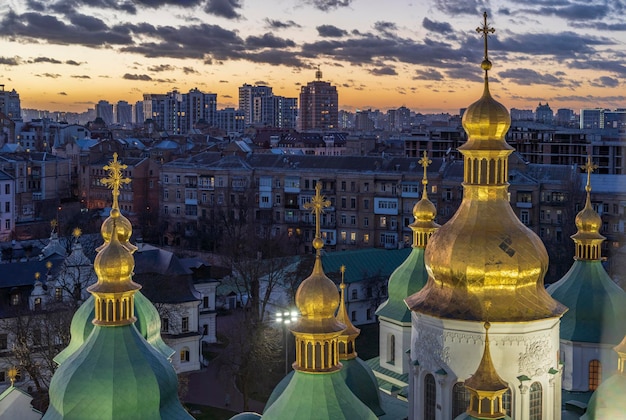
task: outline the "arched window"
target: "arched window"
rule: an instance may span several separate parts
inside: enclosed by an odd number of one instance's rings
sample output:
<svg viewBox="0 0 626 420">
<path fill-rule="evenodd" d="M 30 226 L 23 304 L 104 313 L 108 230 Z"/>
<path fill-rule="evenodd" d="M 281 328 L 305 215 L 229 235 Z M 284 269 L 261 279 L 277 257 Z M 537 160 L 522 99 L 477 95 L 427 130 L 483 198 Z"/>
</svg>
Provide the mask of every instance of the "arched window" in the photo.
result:
<svg viewBox="0 0 626 420">
<path fill-rule="evenodd" d="M 455 418 L 459 415 L 465 413 L 469 407 L 470 399 L 470 394 L 465 387 L 463 382 L 458 382 L 453 386 L 452 391 L 452 417 Z"/>
<path fill-rule="evenodd" d="M 424 381 L 424 420 L 435 420 L 436 410 L 436 383 L 433 374 L 426 374 Z"/>
<path fill-rule="evenodd" d="M 534 382 L 530 387 L 530 407 L 529 414 L 530 412 L 529 420 L 542 420 L 542 385 L 538 382 Z"/>
<path fill-rule="evenodd" d="M 180 354 L 180 361 L 183 362 L 189 362 L 190 356 L 189 348 L 185 347 L 181 349 Z"/>
<path fill-rule="evenodd" d="M 388 353 L 387 357 L 389 365 L 390 364 L 395 364 L 395 335 L 389 333 L 388 338 L 388 347 L 387 349 Z"/>
<path fill-rule="evenodd" d="M 512 416 L 513 401 L 511 389 L 510 388 L 503 394 L 502 399 L 502 405 L 505 412 L 508 416 Z"/>
<path fill-rule="evenodd" d="M 601 381 L 601 365 L 599 360 L 594 360 L 589 361 L 589 378 L 588 385 L 590 391 L 596 390 L 599 385 Z"/>
</svg>

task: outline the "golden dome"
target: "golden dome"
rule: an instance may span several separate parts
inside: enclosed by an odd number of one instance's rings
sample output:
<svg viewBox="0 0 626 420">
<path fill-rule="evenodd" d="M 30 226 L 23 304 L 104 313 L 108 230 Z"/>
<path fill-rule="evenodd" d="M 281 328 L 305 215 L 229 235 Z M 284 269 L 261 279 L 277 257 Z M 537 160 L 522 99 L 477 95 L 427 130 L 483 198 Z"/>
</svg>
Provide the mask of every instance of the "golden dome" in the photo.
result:
<svg viewBox="0 0 626 420">
<path fill-rule="evenodd" d="M 513 211 L 508 199 L 508 158 L 513 148 L 505 142 L 504 136 L 510 124 L 510 117 L 506 108 L 490 97 L 487 73 L 492 64 L 487 60 L 487 49 L 485 44 L 485 61 L 481 64 L 485 74 L 485 90 L 481 99 L 469 107 L 462 120 L 468 135 L 468 141 L 458 149 L 463 154 L 464 162 L 463 200 L 455 215 L 431 236 L 425 252 L 425 265 L 430 277 L 426 286 L 405 300 L 411 310 L 437 317 L 477 321 L 508 322 L 528 321 L 560 316 L 566 309 L 546 292 L 543 281 L 548 265 L 547 251 L 537 235 L 521 223 Z M 485 14 L 485 43 L 487 32 L 494 32 L 487 27 Z"/>
<path fill-rule="evenodd" d="M 123 244 L 129 241 L 132 234 L 132 226 L 129 220 L 124 216 L 123 216 L 118 208 L 112 208 L 109 216 L 103 223 L 101 227 L 101 234 L 105 242 L 111 241 L 112 232 L 116 231 L 116 235 L 119 241 Z M 112 228 L 115 224 L 115 229 Z"/>
<path fill-rule="evenodd" d="M 134 287 L 129 288 L 128 285 L 131 281 L 131 277 L 134 267 L 134 259 L 132 255 L 119 241 L 117 236 L 113 236 L 111 241 L 105 244 L 98 253 L 94 261 L 94 270 L 98 278 L 98 282 L 89 290 L 93 292 L 107 293 L 120 292 L 134 289 Z M 115 219 L 113 219 L 113 227 L 115 227 Z"/>
<path fill-rule="evenodd" d="M 416 221 L 425 222 L 431 222 L 436 217 L 437 211 L 433 203 L 424 195 L 422 199 L 415 204 L 412 211 L 414 217 Z"/>
<path fill-rule="evenodd" d="M 485 76 L 484 90 L 481 98 L 468 107 L 463 116 L 462 120 L 462 124 L 469 137 L 473 140 L 485 140 L 498 139 L 504 137 L 510 126 L 511 122 L 510 115 L 505 106 L 493 99 L 490 94 L 487 77 Z"/>
<path fill-rule="evenodd" d="M 599 233 L 602 226 L 602 220 L 598 213 L 594 210 L 588 196 L 585 207 L 576 215 L 575 220 L 575 224 L 577 228 L 580 233 Z"/>
</svg>

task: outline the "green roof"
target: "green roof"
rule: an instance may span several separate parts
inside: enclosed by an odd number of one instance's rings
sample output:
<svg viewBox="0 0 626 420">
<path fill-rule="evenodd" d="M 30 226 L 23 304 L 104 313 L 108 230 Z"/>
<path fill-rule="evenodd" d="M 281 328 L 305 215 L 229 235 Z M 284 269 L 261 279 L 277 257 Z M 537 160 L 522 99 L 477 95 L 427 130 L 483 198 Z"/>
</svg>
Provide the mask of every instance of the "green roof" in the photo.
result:
<svg viewBox="0 0 626 420">
<path fill-rule="evenodd" d="M 405 323 L 411 322 L 411 313 L 404 301 L 404 299 L 422 289 L 425 285 L 428 279 L 428 274 L 425 268 L 424 261 L 424 248 L 414 247 L 411 252 L 402 264 L 396 268 L 389 278 L 388 287 L 388 298 L 377 310 L 376 315 Z"/>
<path fill-rule="evenodd" d="M 289 383 L 280 396 L 272 405 L 266 408 L 262 416 L 263 420 L 278 419 L 328 419 L 339 420 L 343 419 L 376 420 L 376 415 L 349 390 L 340 371 L 329 373 L 307 373 L 299 371 L 295 371 Z"/>
<path fill-rule="evenodd" d="M 134 310 L 137 320 L 134 324 L 140 333 L 148 342 L 168 359 L 174 355 L 175 351 L 171 348 L 162 340 L 161 333 L 161 322 L 159 313 L 151 302 L 139 291 L 134 294 Z M 74 315 L 72 319 L 70 331 L 71 337 L 69 345 L 53 358 L 58 365 L 62 363 L 80 347 L 85 341 L 93 329 L 94 326 L 92 322 L 95 316 L 94 297 L 92 294 L 79 308 Z"/>
<path fill-rule="evenodd" d="M 43 419 L 87 419 L 179 419 L 192 418 L 183 407 L 178 399 L 177 391 L 178 385 L 175 370 L 164 356 L 145 341 L 133 324 L 124 326 L 94 326 L 93 330 L 83 345 L 60 365 L 52 379 L 49 392 L 50 405 Z"/>
<path fill-rule="evenodd" d="M 626 334 L 626 292 L 614 283 L 605 271 L 601 261 L 577 260 L 566 274 L 559 281 L 546 288 L 552 297 L 570 309 L 561 317 L 560 338 L 576 342 L 588 342 L 593 343 L 616 344 L 620 342 Z"/>
<path fill-rule="evenodd" d="M 408 373 L 401 374 L 390 370 L 380 366 L 380 356 L 375 357 L 367 360 L 365 362 L 372 370 L 377 378 L 381 379 L 381 376 L 387 377 L 400 383 L 408 385 L 408 381 L 409 377 Z M 379 372 L 379 375 L 375 374 Z"/>
<path fill-rule="evenodd" d="M 344 278 L 345 283 L 351 283 L 379 277 L 388 278 L 395 269 L 407 258 L 410 253 L 412 248 L 407 248 L 391 250 L 387 250 L 379 248 L 370 248 L 351 251 L 341 251 L 322 254 L 322 263 L 324 271 L 328 276 L 332 273 L 340 273 L 340 267 L 345 264 L 346 270 Z"/>
<path fill-rule="evenodd" d="M 600 385 L 592 395 L 588 404 L 586 413 L 581 418 L 581 420 L 612 419 L 623 419 L 626 412 L 626 398 L 623 397 L 626 395 L 626 374 L 620 373 L 616 373 L 600 384 Z"/>
<path fill-rule="evenodd" d="M 379 394 L 377 381 L 370 367 L 361 359 L 357 357 L 349 360 L 341 360 L 343 367 L 341 370 L 341 374 L 351 391 L 377 416 L 381 416 L 385 413 L 381 407 L 381 403 Z"/>
</svg>

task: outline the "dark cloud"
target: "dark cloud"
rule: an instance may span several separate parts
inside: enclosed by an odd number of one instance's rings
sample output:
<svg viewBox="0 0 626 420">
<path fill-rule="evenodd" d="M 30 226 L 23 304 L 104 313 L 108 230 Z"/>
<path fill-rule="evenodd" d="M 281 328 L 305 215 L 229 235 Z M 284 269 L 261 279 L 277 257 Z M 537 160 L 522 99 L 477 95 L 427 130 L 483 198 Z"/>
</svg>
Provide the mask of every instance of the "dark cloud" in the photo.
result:
<svg viewBox="0 0 626 420">
<path fill-rule="evenodd" d="M 443 34 L 449 34 L 453 32 L 452 26 L 446 22 L 438 22 L 432 21 L 426 17 L 423 20 L 422 25 L 424 28 L 432 32 Z"/>
<path fill-rule="evenodd" d="M 394 75 L 394 76 L 398 74 L 394 68 L 390 66 L 385 66 L 383 67 L 375 68 L 369 71 L 370 74 L 378 76 Z"/>
<path fill-rule="evenodd" d="M 55 79 L 61 77 L 61 74 L 47 73 L 43 73 L 41 74 L 37 74 L 34 76 L 40 77 L 51 78 Z"/>
<path fill-rule="evenodd" d="M 305 0 L 304 2 L 320 10 L 325 12 L 343 7 L 347 7 L 351 5 L 352 0 Z"/>
<path fill-rule="evenodd" d="M 73 78 L 80 79 L 91 79 L 91 77 L 87 75 L 72 75 L 69 77 Z"/>
<path fill-rule="evenodd" d="M 590 82 L 591 85 L 597 87 L 603 87 L 614 88 L 618 86 L 619 85 L 619 81 L 618 79 L 607 76 L 602 76 Z"/>
<path fill-rule="evenodd" d="M 542 74 L 532 69 L 521 69 L 504 70 L 497 73 L 499 77 L 511 80 L 520 85 L 531 85 L 542 84 L 561 87 L 566 85 L 564 79 L 550 74 Z"/>
<path fill-rule="evenodd" d="M 429 80 L 440 81 L 444 79 L 444 78 L 443 74 L 436 70 L 431 68 L 424 70 L 419 70 L 421 69 L 416 70 L 416 75 L 413 79 L 422 80 Z"/>
<path fill-rule="evenodd" d="M 20 61 L 19 57 L 6 57 L 0 56 L 0 65 L 16 66 L 20 64 Z"/>
<path fill-rule="evenodd" d="M 490 49 L 511 53 L 521 53 L 533 55 L 550 55 L 561 58 L 573 58 L 585 55 L 589 56 L 596 52 L 595 46 L 608 45 L 615 43 L 607 38 L 602 38 L 578 34 L 570 31 L 555 33 L 538 33 L 516 34 L 503 39 L 496 36 L 490 38 Z M 471 40 L 472 47 L 475 47 L 475 40 Z"/>
<path fill-rule="evenodd" d="M 484 11 L 489 9 L 489 0 L 435 0 L 434 3 L 436 9 L 441 11 L 450 16 L 467 15 L 480 16 Z"/>
<path fill-rule="evenodd" d="M 582 21 L 586 21 L 605 18 L 609 10 L 606 4 L 583 4 L 578 3 L 574 4 L 568 4 L 563 6 L 549 7 L 540 7 L 536 9 L 526 9 L 527 12 L 542 16 L 550 15 L 559 17 L 567 20 Z"/>
<path fill-rule="evenodd" d="M 242 7 L 242 6 L 239 0 L 208 0 L 205 7 L 205 11 L 210 14 L 229 19 L 237 19 L 242 16 L 236 11 Z"/>
<path fill-rule="evenodd" d="M 105 45 L 123 45 L 132 43 L 132 38 L 129 33 L 124 27 L 120 26 L 96 30 L 88 29 L 82 26 L 73 24 L 69 25 L 61 21 L 55 16 L 31 12 L 18 15 L 12 11 L 8 11 L 0 23 L 0 36 L 5 36 L 11 39 L 20 38 L 40 39 L 54 44 L 74 44 L 95 47 L 101 47 Z M 81 20 L 81 24 L 85 22 Z"/>
<path fill-rule="evenodd" d="M 340 38 L 346 35 L 348 32 L 333 25 L 321 25 L 316 28 L 318 32 L 319 36 L 323 37 L 336 38 Z"/>
<path fill-rule="evenodd" d="M 45 63 L 58 64 L 62 64 L 62 62 L 56 59 L 47 57 L 38 57 L 34 59 L 33 58 L 32 63 Z"/>
<path fill-rule="evenodd" d="M 193 68 L 191 67 L 184 66 L 182 69 L 184 73 L 184 74 L 188 75 L 191 74 L 198 74 L 200 73 Z"/>
<path fill-rule="evenodd" d="M 582 59 L 580 60 L 575 60 L 568 62 L 568 66 L 575 69 L 592 70 L 613 72 L 623 77 L 626 77 L 626 65 L 622 64 L 622 62 L 618 61 L 593 60 L 589 59 Z"/>
<path fill-rule="evenodd" d="M 219 83 L 230 83 L 226 80 L 219 80 Z"/>
<path fill-rule="evenodd" d="M 595 29 L 599 31 L 626 31 L 626 23 L 619 23 L 611 24 L 604 22 L 600 22 L 587 21 L 583 22 L 577 22 L 571 23 L 571 26 L 576 28 L 591 29 Z"/>
<path fill-rule="evenodd" d="M 264 63 L 274 65 L 282 65 L 294 67 L 303 67 L 304 63 L 295 55 L 287 50 L 268 50 L 257 53 L 248 53 L 242 56 L 241 58 L 257 63 Z"/>
<path fill-rule="evenodd" d="M 167 64 L 161 64 L 159 65 L 151 66 L 147 68 L 147 70 L 153 72 L 157 72 L 170 71 L 175 70 L 175 67 L 171 65 Z"/>
<path fill-rule="evenodd" d="M 65 92 L 58 92 L 58 95 L 65 96 L 67 96 L 67 93 Z"/>
<path fill-rule="evenodd" d="M 31 8 L 30 10 L 40 11 L 49 10 L 62 14 L 71 15 L 78 9 L 83 6 L 87 6 L 96 9 L 107 9 L 124 12 L 133 15 L 137 14 L 137 9 L 134 3 L 147 3 L 141 0 L 61 0 L 41 2 L 30 0 L 30 4 L 40 3 L 41 7 L 37 9 Z"/>
<path fill-rule="evenodd" d="M 81 65 L 81 63 L 73 60 L 68 60 L 64 63 L 68 65 L 79 66 Z"/>
<path fill-rule="evenodd" d="M 397 30 L 397 26 L 395 23 L 391 22 L 382 21 L 378 21 L 374 23 L 374 29 L 380 32 L 388 34 L 389 33 Z"/>
<path fill-rule="evenodd" d="M 266 23 L 268 28 L 273 29 L 285 29 L 294 27 L 296 28 L 300 28 L 303 27 L 292 20 L 284 21 L 286 22 L 271 19 L 266 17 L 265 21 Z"/>
<path fill-rule="evenodd" d="M 245 39 L 246 47 L 253 49 L 270 48 L 277 48 L 277 49 L 295 47 L 295 42 L 291 40 L 277 37 L 270 33 L 266 33 L 261 36 L 250 36 Z"/>
<path fill-rule="evenodd" d="M 74 14 L 70 16 L 70 22 L 77 27 L 80 28 L 91 31 L 108 31 L 108 26 L 102 20 L 91 16 L 80 14 Z"/>
<path fill-rule="evenodd" d="M 268 82 L 261 80 L 256 80 L 258 81 L 254 82 L 254 85 L 259 86 L 268 86 L 269 84 Z"/>
<path fill-rule="evenodd" d="M 128 73 L 124 74 L 123 79 L 129 80 L 148 81 L 152 81 L 153 79 L 149 75 L 143 74 L 131 74 Z"/>
</svg>

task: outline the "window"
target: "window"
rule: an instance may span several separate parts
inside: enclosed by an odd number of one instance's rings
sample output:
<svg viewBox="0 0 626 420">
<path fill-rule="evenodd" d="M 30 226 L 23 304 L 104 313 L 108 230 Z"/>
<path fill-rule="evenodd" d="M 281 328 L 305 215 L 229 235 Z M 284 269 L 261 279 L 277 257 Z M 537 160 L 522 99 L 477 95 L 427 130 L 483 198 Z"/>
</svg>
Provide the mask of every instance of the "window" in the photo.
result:
<svg viewBox="0 0 626 420">
<path fill-rule="evenodd" d="M 347 204 L 347 200 L 346 197 L 341 197 L 341 208 L 346 208 Z"/>
<path fill-rule="evenodd" d="M 427 374 L 424 379 L 424 420 L 436 420 L 436 383 L 433 374 Z"/>
<path fill-rule="evenodd" d="M 202 334 L 206 336 L 207 334 L 208 336 L 208 324 L 203 324 L 203 332 Z"/>
<path fill-rule="evenodd" d="M 521 210 L 520 213 L 520 218 L 521 222 L 525 225 L 528 225 L 530 217 L 529 212 L 528 210 Z"/>
<path fill-rule="evenodd" d="M 355 244 L 356 242 L 356 232 L 351 232 L 350 235 L 350 240 L 352 244 Z"/>
<path fill-rule="evenodd" d="M 190 353 L 188 348 L 186 347 L 185 347 L 181 349 L 180 354 L 180 361 L 183 362 L 189 362 L 190 358 Z"/>
<path fill-rule="evenodd" d="M 55 300 L 58 301 L 62 301 L 63 297 L 63 292 L 61 287 L 56 287 L 55 290 Z"/>
<path fill-rule="evenodd" d="M 5 228 L 6 230 L 10 230 L 11 228 L 11 220 L 9 219 L 5 219 Z"/>
<path fill-rule="evenodd" d="M 6 202 L 5 203 L 5 212 L 8 213 L 10 212 L 10 202 L 8 201 Z"/>
<path fill-rule="evenodd" d="M 0 350 L 4 350 L 8 348 L 8 335 L 6 334 L 0 334 Z"/>
<path fill-rule="evenodd" d="M 373 288 L 370 286 L 369 285 L 366 289 L 366 295 L 368 298 L 372 298 L 373 296 Z"/>
<path fill-rule="evenodd" d="M 42 303 L 42 299 L 39 297 L 38 297 L 34 299 L 34 310 L 40 310 L 41 308 Z"/>
<path fill-rule="evenodd" d="M 169 319 L 167 318 L 161 318 L 161 332 L 163 332 L 167 333 L 169 330 Z"/>
<path fill-rule="evenodd" d="M 369 219 L 368 217 L 364 217 L 363 221 L 363 225 L 364 227 L 368 227 L 369 225 Z"/>
<path fill-rule="evenodd" d="M 364 199 L 363 202 L 363 206 L 365 210 L 369 209 L 370 200 L 368 199 Z"/>
<path fill-rule="evenodd" d="M 351 314 L 351 320 L 352 322 L 356 322 L 357 321 L 356 312 L 357 311 L 352 311 Z"/>
<path fill-rule="evenodd" d="M 209 297 L 207 296 L 203 296 L 203 307 L 205 308 L 209 308 Z"/>
<path fill-rule="evenodd" d="M 164 175 L 163 179 L 165 184 L 169 183 L 169 176 L 168 174 L 164 174 Z"/>
<path fill-rule="evenodd" d="M 356 209 L 356 199 L 355 197 L 351 197 L 350 200 L 350 208 L 352 209 Z"/>
<path fill-rule="evenodd" d="M 351 215 L 350 218 L 350 224 L 354 226 L 355 224 L 356 226 L 356 217 L 355 215 Z"/>
<path fill-rule="evenodd" d="M 395 364 L 395 335 L 391 334 L 388 334 L 387 341 L 387 353 L 388 351 L 387 358 L 387 362 L 390 364 Z"/>
<path fill-rule="evenodd" d="M 176 197 L 177 201 L 179 199 L 181 199 L 181 192 L 178 188 L 176 191 Z"/>
<path fill-rule="evenodd" d="M 542 420 L 542 385 L 538 382 L 534 382 L 530 387 L 530 420 Z"/>
<path fill-rule="evenodd" d="M 163 211 L 166 216 L 168 213 L 168 206 L 164 206 Z"/>
<path fill-rule="evenodd" d="M 11 305 L 14 306 L 15 306 L 19 305 L 20 301 L 20 296 L 19 291 L 14 291 L 16 292 L 11 293 Z"/>
<path fill-rule="evenodd" d="M 176 175 L 176 184 L 180 184 L 180 181 L 181 179 L 179 175 Z"/>
<path fill-rule="evenodd" d="M 452 417 L 455 418 L 459 415 L 466 412 L 470 402 L 470 394 L 465 387 L 463 382 L 457 382 L 453 387 L 452 391 L 453 395 L 452 410 Z"/>
<path fill-rule="evenodd" d="M 369 191 L 369 182 L 365 182 L 364 185 L 364 190 L 365 192 Z"/>
<path fill-rule="evenodd" d="M 591 360 L 589 363 L 589 390 L 591 391 L 596 390 L 601 381 L 601 365 L 599 360 Z"/>
<path fill-rule="evenodd" d="M 512 410 L 512 393 L 510 388 L 503 394 L 502 399 L 502 406 L 505 413 L 509 416 L 511 416 Z"/>
<path fill-rule="evenodd" d="M 168 200 L 169 198 L 169 191 L 168 189 L 164 189 L 164 200 Z"/>
<path fill-rule="evenodd" d="M 354 300 L 358 299 L 358 291 L 357 289 L 353 289 L 351 292 L 351 299 Z"/>
<path fill-rule="evenodd" d="M 5 194 L 10 194 L 10 184 L 5 184 Z"/>
<path fill-rule="evenodd" d="M 341 181 L 341 191 L 346 191 L 346 181 Z"/>
<path fill-rule="evenodd" d="M 370 243 L 369 242 L 369 234 L 364 234 L 363 237 L 363 242 L 366 244 Z"/>
<path fill-rule="evenodd" d="M 347 216 L 345 214 L 341 214 L 340 219 L 340 223 L 342 224 L 346 224 L 347 222 Z"/>
<path fill-rule="evenodd" d="M 382 228 L 386 228 L 387 226 L 387 218 L 385 216 L 381 216 L 379 220 L 379 226 Z"/>
<path fill-rule="evenodd" d="M 366 312 L 366 318 L 367 320 L 371 320 L 372 318 L 371 308 L 368 308 Z"/>
<path fill-rule="evenodd" d="M 182 328 L 181 328 L 183 333 L 188 332 L 189 330 L 189 317 L 182 317 Z"/>
</svg>

